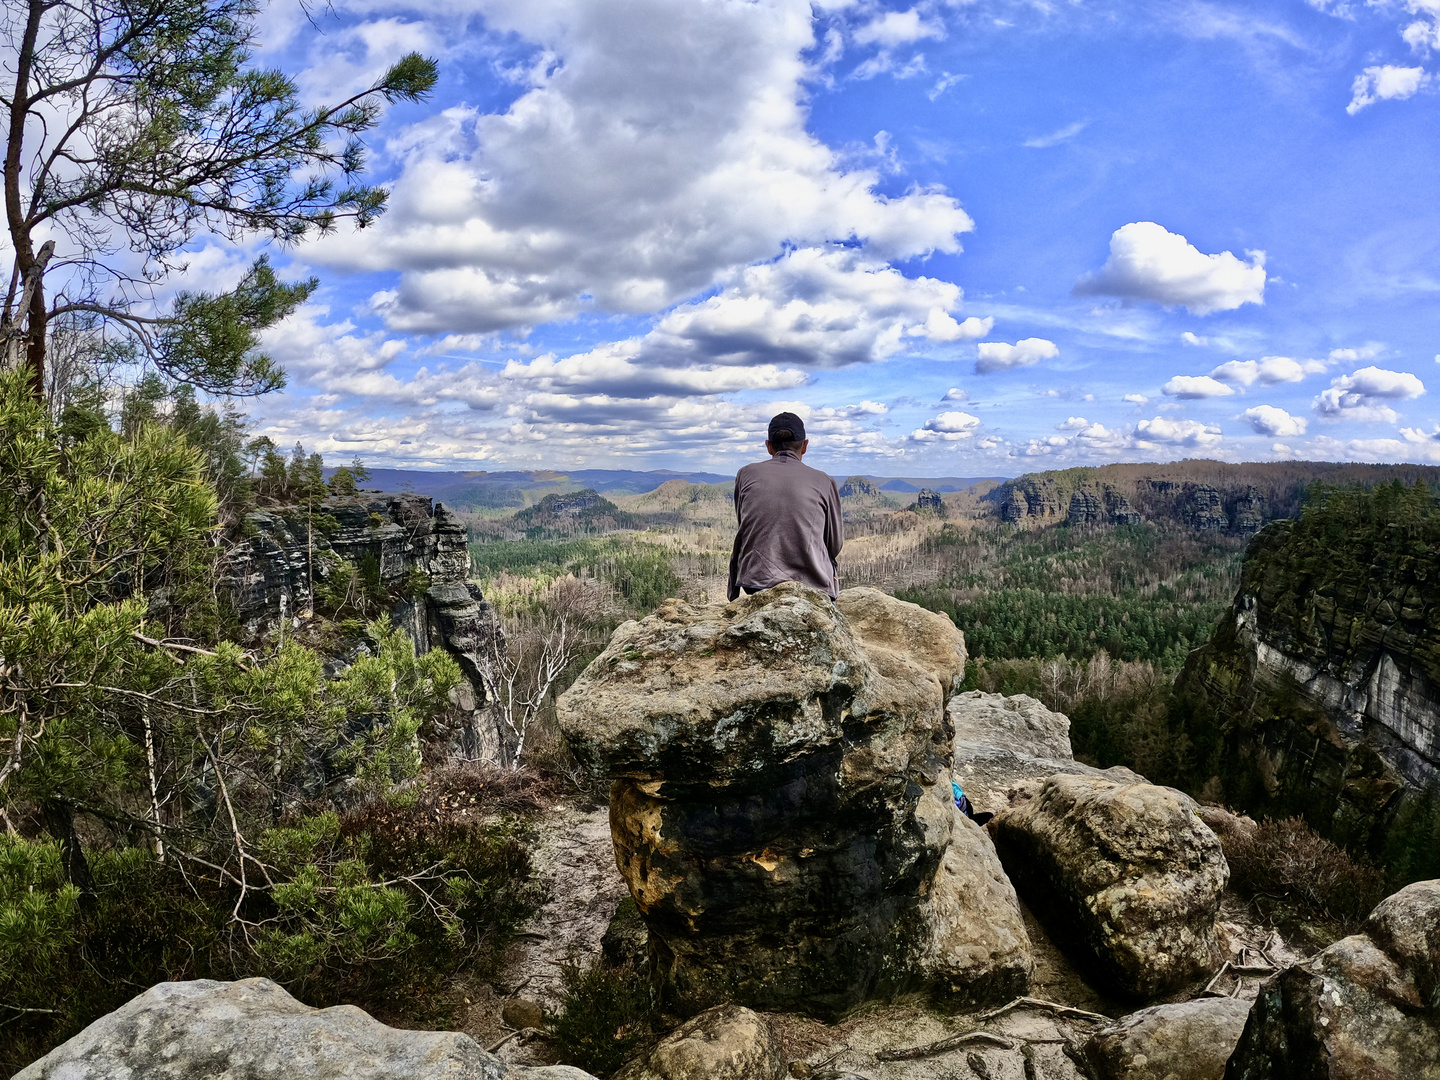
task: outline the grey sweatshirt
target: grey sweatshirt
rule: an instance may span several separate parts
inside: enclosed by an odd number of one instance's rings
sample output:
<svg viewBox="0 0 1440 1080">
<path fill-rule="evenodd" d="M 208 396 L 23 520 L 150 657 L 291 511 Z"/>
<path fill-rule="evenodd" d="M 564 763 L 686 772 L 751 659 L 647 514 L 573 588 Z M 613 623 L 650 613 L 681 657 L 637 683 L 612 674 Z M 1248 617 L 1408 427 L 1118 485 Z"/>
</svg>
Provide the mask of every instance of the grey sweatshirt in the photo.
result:
<svg viewBox="0 0 1440 1080">
<path fill-rule="evenodd" d="M 741 588 L 766 589 L 784 581 L 796 581 L 826 592 L 833 598 L 838 595 L 836 561 L 844 543 L 840 498 L 834 480 L 825 473 L 805 465 L 797 453 L 782 450 L 768 460 L 744 466 L 736 476 L 734 500 L 738 523 L 729 570 L 728 599 L 738 598 Z"/>
</svg>

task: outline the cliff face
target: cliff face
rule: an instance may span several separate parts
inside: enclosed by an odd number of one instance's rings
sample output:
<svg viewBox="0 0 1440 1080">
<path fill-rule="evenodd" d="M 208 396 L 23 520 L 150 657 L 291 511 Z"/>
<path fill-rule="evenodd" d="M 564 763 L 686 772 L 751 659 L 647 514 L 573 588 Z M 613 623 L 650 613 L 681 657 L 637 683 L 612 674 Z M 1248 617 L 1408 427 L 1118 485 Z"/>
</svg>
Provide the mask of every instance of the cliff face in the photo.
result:
<svg viewBox="0 0 1440 1080">
<path fill-rule="evenodd" d="M 1251 542 L 1238 596 L 1207 644 L 1190 655 L 1175 687 L 1187 734 L 1201 752 L 1203 771 L 1214 775 L 1228 803 L 1253 811 L 1301 812 L 1347 841 L 1372 842 L 1402 793 L 1426 788 L 1440 774 L 1440 631 L 1435 584 L 1440 578 L 1440 548 L 1398 526 L 1307 520 L 1273 523 Z"/>
<path fill-rule="evenodd" d="M 1231 463 L 1196 459 L 1164 464 L 1134 463 L 1029 473 L 999 485 L 982 498 L 1002 520 L 1020 526 L 1134 524 L 1145 521 L 1249 535 L 1269 521 L 1298 516 L 1312 483 L 1371 486 L 1397 480 L 1407 485 L 1423 479 L 1433 489 L 1440 485 L 1440 468 L 1421 465 L 1366 465 L 1326 462 Z"/>
<path fill-rule="evenodd" d="M 342 562 L 372 570 L 385 590 L 405 594 L 391 609 L 391 618 L 408 633 L 418 653 L 444 647 L 458 662 L 466 681 L 452 694 L 453 713 L 441 735 L 447 755 L 461 759 L 505 759 L 504 739 L 487 700 L 485 682 L 504 639 L 494 611 L 469 578 L 468 536 L 464 524 L 441 505 L 420 494 L 376 494 L 326 499 L 315 507 L 315 525 L 307 537 L 307 514 L 304 507 L 263 510 L 248 514 L 243 531 L 245 539 L 227 559 L 221 581 L 243 626 L 252 636 L 312 608 L 311 580 L 317 592 Z"/>
<path fill-rule="evenodd" d="M 1252 485 L 1221 489 L 1206 483 L 1146 478 L 1115 482 L 1094 474 L 1095 470 L 1071 470 L 1063 473 L 1031 474 L 1005 483 L 987 497 L 1005 522 L 1021 525 L 1049 525 L 1063 522 L 1071 526 L 1132 525 L 1148 521 L 1182 523 L 1197 530 L 1253 532 L 1270 517 L 1265 496 Z"/>
</svg>

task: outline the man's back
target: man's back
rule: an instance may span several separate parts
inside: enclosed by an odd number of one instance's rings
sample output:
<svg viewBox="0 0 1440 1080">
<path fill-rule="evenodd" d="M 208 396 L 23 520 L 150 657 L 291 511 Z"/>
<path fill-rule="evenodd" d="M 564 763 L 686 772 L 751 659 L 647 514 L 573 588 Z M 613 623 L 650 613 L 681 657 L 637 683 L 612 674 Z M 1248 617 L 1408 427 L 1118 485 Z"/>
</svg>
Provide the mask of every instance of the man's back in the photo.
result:
<svg viewBox="0 0 1440 1080">
<path fill-rule="evenodd" d="M 768 460 L 744 466 L 737 475 L 734 496 L 738 526 L 730 567 L 728 597 L 734 600 L 742 588 L 757 591 L 792 579 L 835 596 L 839 593 L 835 563 L 844 542 L 840 500 L 833 478 L 804 464 L 796 451 L 780 450 Z"/>
</svg>

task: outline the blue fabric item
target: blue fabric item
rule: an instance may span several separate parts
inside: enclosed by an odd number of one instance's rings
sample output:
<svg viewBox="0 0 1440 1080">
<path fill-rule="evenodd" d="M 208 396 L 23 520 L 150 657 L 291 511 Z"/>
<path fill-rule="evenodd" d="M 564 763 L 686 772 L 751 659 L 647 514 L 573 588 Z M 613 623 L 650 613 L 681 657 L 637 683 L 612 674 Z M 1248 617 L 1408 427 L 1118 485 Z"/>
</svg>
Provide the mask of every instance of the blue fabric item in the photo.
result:
<svg viewBox="0 0 1440 1080">
<path fill-rule="evenodd" d="M 973 808 L 959 785 L 952 780 L 952 794 L 957 808 L 968 817 L 973 817 Z"/>
</svg>

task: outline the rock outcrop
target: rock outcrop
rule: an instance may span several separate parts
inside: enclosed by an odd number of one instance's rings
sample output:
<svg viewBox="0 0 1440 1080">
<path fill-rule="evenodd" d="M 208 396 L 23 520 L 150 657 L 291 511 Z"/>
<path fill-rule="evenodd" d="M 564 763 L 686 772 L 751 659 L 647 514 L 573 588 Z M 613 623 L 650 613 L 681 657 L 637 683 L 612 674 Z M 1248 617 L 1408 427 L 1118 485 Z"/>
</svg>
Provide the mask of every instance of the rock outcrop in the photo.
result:
<svg viewBox="0 0 1440 1080">
<path fill-rule="evenodd" d="M 1078 490 L 1071 494 L 1065 523 L 1076 527 L 1100 524 L 1103 520 L 1103 507 L 1099 494 L 1090 490 Z"/>
<path fill-rule="evenodd" d="M 305 1006 L 269 979 L 256 978 L 227 983 L 206 980 L 157 984 L 19 1072 L 13 1080 L 210 1080 L 314 1080 L 321 1077 L 344 1077 L 351 1080 L 595 1080 L 587 1073 L 571 1067 L 508 1067 L 461 1033 L 401 1030 L 384 1026 L 353 1005 L 319 1010 Z"/>
<path fill-rule="evenodd" d="M 856 475 L 847 479 L 839 489 L 839 495 L 843 498 L 865 497 L 880 498 L 883 494 L 880 490 L 872 481 L 865 477 Z"/>
<path fill-rule="evenodd" d="M 1265 982 L 1225 1073 L 1226 1080 L 1436 1080 L 1440 1075 L 1440 1005 L 1436 982 L 1440 974 L 1440 880 L 1410 884 L 1375 907 L 1362 933 L 1342 939 L 1307 961 L 1284 970 Z"/>
<path fill-rule="evenodd" d="M 456 708 L 442 734 L 452 758 L 505 760 L 507 746 L 486 699 L 486 675 L 504 641 L 495 612 L 469 577 L 468 535 L 464 523 L 426 496 L 407 494 L 368 494 L 325 499 L 309 514 L 304 507 L 270 509 L 249 513 L 242 528 L 242 540 L 221 566 L 221 583 L 243 628 L 255 636 L 314 607 L 311 585 L 318 593 L 344 563 L 360 569 L 362 576 L 372 575 L 372 587 L 397 596 L 390 616 L 411 637 L 418 653 L 444 647 L 459 663 L 466 682 L 451 696 Z"/>
<path fill-rule="evenodd" d="M 1432 544 L 1385 537 L 1355 542 L 1352 528 L 1332 537 L 1321 518 L 1271 524 L 1250 543 L 1238 596 L 1205 645 L 1190 654 L 1176 684 L 1176 700 L 1185 711 L 1186 735 L 1197 744 L 1197 759 L 1208 762 L 1225 802 L 1252 812 L 1284 814 L 1302 811 L 1324 833 L 1350 844 L 1372 845 L 1407 789 L 1419 795 L 1440 776 L 1440 628 L 1434 596 L 1440 561 Z M 1210 778 L 1200 774 L 1190 779 L 1197 787 Z"/>
<path fill-rule="evenodd" d="M 1184 485 L 1179 503 L 1180 518 L 1183 522 L 1198 531 L 1226 530 L 1230 528 L 1230 519 L 1225 509 L 1223 497 L 1217 489 L 1207 484 Z"/>
<path fill-rule="evenodd" d="M 786 1074 L 777 1043 L 766 1020 L 750 1009 L 734 1005 L 722 1005 L 701 1013 L 664 1038 L 644 1058 L 627 1065 L 612 1080 L 781 1080 Z"/>
<path fill-rule="evenodd" d="M 952 776 L 977 811 L 994 813 L 1033 796 L 1037 782 L 1058 773 L 1098 777 L 1121 783 L 1145 783 L 1144 778 L 1120 765 L 1103 771 L 1074 760 L 1069 735 L 1070 721 L 1064 714 L 1052 711 L 1029 695 L 1003 695 L 972 691 L 952 696 L 947 711 L 954 730 Z"/>
<path fill-rule="evenodd" d="M 1026 987 L 1032 960 L 1018 905 L 987 836 L 956 811 L 947 784 L 951 736 L 944 709 L 964 670 L 964 639 L 947 619 L 870 589 L 845 590 L 837 603 L 804 586 L 788 583 L 729 604 L 694 607 L 672 599 L 644 621 L 626 623 L 559 702 L 560 722 L 572 749 L 593 771 L 611 778 L 611 818 L 617 863 L 648 925 L 653 972 L 670 999 L 691 1012 L 726 999 L 755 1007 L 837 1015 L 867 1000 L 927 987 L 979 1001 L 1008 998 Z"/>
<path fill-rule="evenodd" d="M 1229 871 L 1218 841 L 1197 815 L 1195 804 L 1179 791 L 1142 783 L 1120 784 L 1108 779 L 1060 774 L 1045 780 L 1033 798 L 998 815 L 991 824 L 1004 865 L 1022 896 L 1054 930 L 1057 940 L 1069 941 L 1090 960 L 1097 980 L 1122 997 L 1145 1000 L 1178 988 L 1218 963 L 1214 924 Z"/>
<path fill-rule="evenodd" d="M 1318 480 L 1333 484 L 1375 484 L 1397 479 L 1408 485 L 1422 478 L 1433 487 L 1440 482 L 1440 468 L 1421 465 L 1384 466 L 1318 462 L 1230 463 L 1195 460 L 1164 464 L 1123 464 L 1029 473 L 1000 484 L 981 498 L 1005 522 L 1028 527 L 1067 523 L 1073 526 L 1132 525 L 1144 522 L 1243 536 L 1254 533 L 1268 522 L 1298 515 L 1311 483 Z"/>
<path fill-rule="evenodd" d="M 907 509 L 916 512 L 928 512 L 943 517 L 945 513 L 945 507 L 942 496 L 938 492 L 928 488 L 922 488 L 917 495 L 915 500 Z"/>
<path fill-rule="evenodd" d="M 1227 1062 L 1243 1032 L 1252 1002 L 1228 997 L 1208 997 L 1185 1002 L 1155 1006 L 1132 1013 L 1096 1031 L 1085 1045 L 1084 1054 L 1099 1080 L 1223 1080 Z"/>
</svg>

